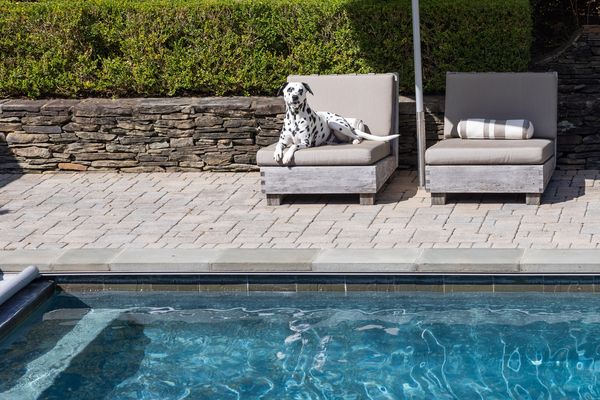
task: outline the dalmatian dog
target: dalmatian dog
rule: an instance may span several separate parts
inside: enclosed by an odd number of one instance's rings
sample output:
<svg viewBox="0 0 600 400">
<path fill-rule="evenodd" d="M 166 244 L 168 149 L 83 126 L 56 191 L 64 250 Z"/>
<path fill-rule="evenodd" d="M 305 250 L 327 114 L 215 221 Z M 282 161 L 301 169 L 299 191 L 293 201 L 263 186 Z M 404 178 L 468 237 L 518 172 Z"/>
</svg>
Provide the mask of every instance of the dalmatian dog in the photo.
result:
<svg viewBox="0 0 600 400">
<path fill-rule="evenodd" d="M 290 164 L 297 150 L 329 144 L 351 142 L 356 145 L 365 139 L 376 141 L 389 141 L 400 135 L 375 136 L 354 128 L 345 118 L 330 112 L 317 112 L 310 107 L 306 98 L 308 93 L 314 94 L 308 84 L 300 82 L 291 82 L 283 84 L 277 95 L 283 94 L 286 107 L 286 114 L 282 130 L 274 154 L 275 161 L 286 165 Z M 286 146 L 290 147 L 284 152 Z"/>
</svg>

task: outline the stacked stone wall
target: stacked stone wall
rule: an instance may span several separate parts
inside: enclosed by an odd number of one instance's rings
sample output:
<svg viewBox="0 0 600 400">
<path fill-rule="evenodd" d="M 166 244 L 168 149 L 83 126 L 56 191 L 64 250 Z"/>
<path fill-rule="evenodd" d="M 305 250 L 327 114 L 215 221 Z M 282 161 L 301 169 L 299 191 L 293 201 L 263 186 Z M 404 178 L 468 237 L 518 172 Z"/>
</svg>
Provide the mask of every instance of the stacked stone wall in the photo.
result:
<svg viewBox="0 0 600 400">
<path fill-rule="evenodd" d="M 277 141 L 285 110 L 282 98 L 256 97 L 220 98 L 115 99 L 53 100 L 5 100 L 0 102 L 0 171 L 20 172 L 67 170 L 77 171 L 114 170 L 129 172 L 185 171 L 192 170 L 248 171 L 256 169 L 256 153 L 258 149 Z M 408 168 L 416 166 L 416 151 L 414 105 L 412 100 L 403 97 L 400 109 L 400 128 L 402 135 L 400 150 L 402 168 Z M 428 101 L 438 114 L 428 113 L 428 124 L 434 141 L 441 117 L 438 98 Z"/>
<path fill-rule="evenodd" d="M 116 170 L 126 172 L 182 171 L 192 170 L 247 171 L 258 169 L 255 164 L 257 150 L 276 141 L 282 124 L 285 109 L 281 98 L 261 97 L 203 98 L 40 100 L 0 100 L 0 172 L 31 172 L 63 170 L 85 171 L 100 170 Z M 558 168 L 600 168 L 600 26 L 585 26 L 562 49 L 535 64 L 533 71 L 557 71 L 559 75 Z M 400 168 L 416 169 L 417 159 L 414 100 L 402 96 L 399 109 L 400 141 L 399 152 Z M 443 138 L 444 97 L 430 96 L 425 99 L 427 135 L 427 146 Z"/>
<path fill-rule="evenodd" d="M 125 172 L 143 172 L 197 170 L 254 170 L 256 149 L 277 140 L 284 110 L 281 100 L 276 98 L 170 98 L 166 99 L 133 99 L 39 100 L 35 101 L 11 100 L 0 103 L 0 147 L 0 169 L 5 170 L 40 171 L 59 170 L 117 170 Z"/>
<path fill-rule="evenodd" d="M 596 25 L 584 26 L 563 48 L 550 56 L 536 63 L 535 69 L 543 71 L 557 71 L 559 79 L 558 165 L 562 168 L 577 168 L 600 169 L 600 26 Z"/>
</svg>

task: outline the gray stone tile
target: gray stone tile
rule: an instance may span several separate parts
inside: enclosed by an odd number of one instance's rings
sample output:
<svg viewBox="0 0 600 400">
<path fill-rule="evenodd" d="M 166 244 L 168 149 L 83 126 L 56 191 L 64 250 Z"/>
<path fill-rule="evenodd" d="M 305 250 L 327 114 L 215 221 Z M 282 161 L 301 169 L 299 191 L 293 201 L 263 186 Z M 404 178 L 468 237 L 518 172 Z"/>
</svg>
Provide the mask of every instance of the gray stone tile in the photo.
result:
<svg viewBox="0 0 600 400">
<path fill-rule="evenodd" d="M 28 174 L 16 178 L 0 173 L 0 198 L 5 199 L 0 217 L 0 250 L 80 248 L 215 248 L 249 247 L 330 249 L 337 248 L 442 248 L 446 247 L 537 248 L 600 248 L 600 216 L 600 184 L 591 184 L 599 172 L 582 170 L 563 175 L 558 170 L 549 187 L 559 200 L 569 194 L 575 181 L 585 181 L 585 191 L 579 191 L 573 200 L 543 204 L 533 208 L 509 199 L 506 203 L 483 201 L 484 197 L 461 197 L 460 201 L 438 208 L 429 206 L 429 194 L 417 189 L 415 172 L 398 171 L 381 195 L 381 203 L 373 208 L 358 206 L 353 196 L 317 196 L 287 203 L 280 207 L 266 207 L 258 189 L 260 178 L 259 173 L 178 173 L 120 174 L 116 173 Z M 35 260 L 42 267 L 47 260 Z"/>
<path fill-rule="evenodd" d="M 284 273 L 293 272 L 310 272 L 312 263 L 318 253 L 318 250 L 312 249 L 227 249 L 220 253 L 216 261 L 211 264 L 211 272 L 237 272 L 241 273 L 268 272 L 280 272 Z"/>
<path fill-rule="evenodd" d="M 104 249 L 75 249 L 67 250 L 51 264 L 51 273 L 65 273 L 80 272 L 84 273 L 101 272 L 105 272 L 110 271 L 110 264 L 123 249 L 110 248 Z"/>
<path fill-rule="evenodd" d="M 113 259 L 110 265 L 110 271 L 121 273 L 139 273 L 143 274 L 152 273 L 201 273 L 210 271 L 210 264 L 216 261 L 223 250 L 201 249 L 125 249 Z"/>
<path fill-rule="evenodd" d="M 420 254 L 424 250 L 418 249 L 326 249 L 319 252 L 312 264 L 312 272 L 327 273 L 407 273 L 416 271 L 416 261 Z"/>
<path fill-rule="evenodd" d="M 519 271 L 519 263 L 524 250 L 519 249 L 424 249 L 420 257 L 417 262 L 417 271 L 429 273 L 481 273 L 485 274 L 492 273 L 515 273 Z"/>
<path fill-rule="evenodd" d="M 59 249 L 19 249 L 21 250 L 5 251 L 0 251 L 0 271 L 9 273 L 12 272 L 20 272 L 28 266 L 33 265 L 37 266 L 41 273 L 50 271 L 50 265 L 58 258 L 65 253 L 65 250 Z"/>
<path fill-rule="evenodd" d="M 521 264 L 521 272 L 525 273 L 546 274 L 552 274 L 556 273 L 563 274 L 592 273 L 596 274 L 600 273 L 600 249 L 525 249 Z"/>
</svg>

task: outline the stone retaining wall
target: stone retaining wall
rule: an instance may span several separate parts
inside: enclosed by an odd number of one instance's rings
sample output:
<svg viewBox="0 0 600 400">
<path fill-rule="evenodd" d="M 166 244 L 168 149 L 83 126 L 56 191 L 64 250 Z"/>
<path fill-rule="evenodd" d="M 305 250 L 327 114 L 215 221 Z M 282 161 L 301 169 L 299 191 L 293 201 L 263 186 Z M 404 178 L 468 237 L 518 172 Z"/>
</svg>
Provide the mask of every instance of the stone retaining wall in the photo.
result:
<svg viewBox="0 0 600 400">
<path fill-rule="evenodd" d="M 587 25 L 575 34 L 569 42 L 555 53 L 537 63 L 534 69 L 546 71 L 557 71 L 559 78 L 559 110 L 558 163 L 561 168 L 577 168 L 596 169 L 600 168 L 600 25 Z"/>
<path fill-rule="evenodd" d="M 233 97 L 224 98 L 106 99 L 62 100 L 0 100 L 0 172 L 21 172 L 64 170 L 117 170 L 127 172 L 206 170 L 243 171 L 255 170 L 255 156 L 258 149 L 277 141 L 285 107 L 281 98 L 259 97 Z M 559 114 L 558 163 L 560 168 L 600 168 L 600 26 L 585 26 L 561 50 L 534 65 L 534 71 L 556 70 L 559 74 Z M 400 167 L 414 169 L 416 165 L 415 107 L 413 100 L 402 97 L 400 104 Z M 441 138 L 443 131 L 443 97 L 430 96 L 425 98 L 428 147 Z"/>
<path fill-rule="evenodd" d="M 256 150 L 277 141 L 285 109 L 282 98 L 254 97 L 221 98 L 116 99 L 54 100 L 0 100 L 0 170 L 25 172 L 61 170 L 117 170 L 127 172 L 206 170 L 246 171 L 255 169 Z M 402 138 L 400 148 L 401 160 L 405 168 L 416 165 L 414 102 L 404 97 L 400 113 Z M 434 139 L 441 119 L 439 99 L 433 97 L 430 103 L 439 114 L 429 114 L 428 122 Z"/>
</svg>

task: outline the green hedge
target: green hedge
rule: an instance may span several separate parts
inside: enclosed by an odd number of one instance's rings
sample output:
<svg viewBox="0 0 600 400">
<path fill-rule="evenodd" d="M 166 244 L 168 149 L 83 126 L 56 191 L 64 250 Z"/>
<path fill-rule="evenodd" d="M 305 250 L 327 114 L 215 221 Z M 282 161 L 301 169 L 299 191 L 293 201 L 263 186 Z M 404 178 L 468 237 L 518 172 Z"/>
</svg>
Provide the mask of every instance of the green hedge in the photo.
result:
<svg viewBox="0 0 600 400">
<path fill-rule="evenodd" d="M 41 97 L 219 95 L 272 95 L 289 73 L 357 73 L 395 71 L 401 73 L 401 85 L 404 92 L 413 92 L 411 0 L 231 0 L 121 1 L 117 0 L 18 2 L 0 1 L 0 97 L 15 96 Z M 421 10 L 425 85 L 428 92 L 443 91 L 445 71 L 514 71 L 527 69 L 531 39 L 531 14 L 528 0 L 421 0 Z"/>
</svg>

